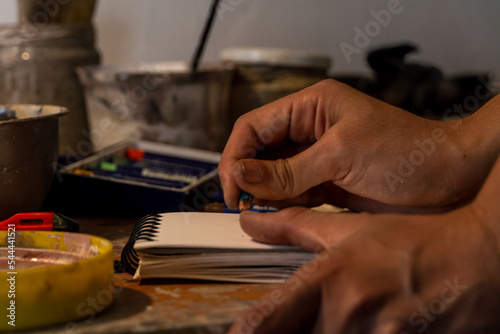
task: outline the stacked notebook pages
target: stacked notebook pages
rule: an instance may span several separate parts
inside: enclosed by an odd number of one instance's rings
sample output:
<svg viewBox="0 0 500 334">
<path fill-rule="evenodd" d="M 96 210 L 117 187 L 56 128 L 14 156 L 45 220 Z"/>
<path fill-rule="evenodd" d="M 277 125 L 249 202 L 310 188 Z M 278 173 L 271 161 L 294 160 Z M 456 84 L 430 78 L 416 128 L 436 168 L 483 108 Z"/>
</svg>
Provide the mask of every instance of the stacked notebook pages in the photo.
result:
<svg viewBox="0 0 500 334">
<path fill-rule="evenodd" d="M 134 275 L 134 279 L 147 279 L 152 278 L 209 280 L 218 281 L 258 283 L 280 283 L 287 279 L 300 267 L 314 258 L 315 253 L 305 251 L 293 246 L 267 244 L 255 241 L 240 228 L 239 214 L 194 212 L 174 212 L 146 216 L 138 221 L 122 253 L 122 263 L 127 271 Z"/>
</svg>

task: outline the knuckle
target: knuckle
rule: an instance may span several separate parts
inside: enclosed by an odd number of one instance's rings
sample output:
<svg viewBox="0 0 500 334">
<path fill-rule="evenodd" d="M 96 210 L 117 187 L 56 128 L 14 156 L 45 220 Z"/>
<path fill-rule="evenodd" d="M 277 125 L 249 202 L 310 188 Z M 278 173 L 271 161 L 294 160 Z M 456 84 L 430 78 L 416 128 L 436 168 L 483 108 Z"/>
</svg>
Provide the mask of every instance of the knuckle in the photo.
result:
<svg viewBox="0 0 500 334">
<path fill-rule="evenodd" d="M 315 87 L 321 89 L 331 89 L 331 88 L 336 86 L 338 82 L 338 81 L 335 80 L 330 78 L 326 78 L 328 79 L 324 79 L 314 84 Z"/>
<path fill-rule="evenodd" d="M 306 208 L 302 207 L 295 206 L 291 207 L 288 207 L 278 211 L 277 213 L 284 221 L 288 221 L 293 220 L 293 221 L 300 220 L 304 214 L 307 214 L 310 210 Z M 288 225 L 285 226 L 294 228 L 292 224 Z"/>
<path fill-rule="evenodd" d="M 360 309 L 364 307 L 375 299 L 375 292 L 370 288 L 366 286 L 365 282 L 361 282 L 351 278 L 351 285 L 352 283 L 350 294 L 350 299 L 352 303 L 353 308 L 356 310 Z"/>
<path fill-rule="evenodd" d="M 295 187 L 295 178 L 291 167 L 287 159 L 279 159 L 274 161 L 272 165 L 273 172 L 275 184 L 277 189 L 278 190 L 289 195 L 293 195 Z"/>
<path fill-rule="evenodd" d="M 376 324 L 374 329 L 373 332 L 375 334 L 410 334 L 408 333 L 410 332 L 406 331 L 407 327 L 407 322 L 403 319 L 391 319 L 387 320 L 383 319 Z"/>
<path fill-rule="evenodd" d="M 251 115 L 249 113 L 245 113 L 245 114 L 240 115 L 236 120 L 233 125 L 233 129 L 238 128 L 245 125 L 249 122 L 249 119 L 251 119 Z"/>
</svg>

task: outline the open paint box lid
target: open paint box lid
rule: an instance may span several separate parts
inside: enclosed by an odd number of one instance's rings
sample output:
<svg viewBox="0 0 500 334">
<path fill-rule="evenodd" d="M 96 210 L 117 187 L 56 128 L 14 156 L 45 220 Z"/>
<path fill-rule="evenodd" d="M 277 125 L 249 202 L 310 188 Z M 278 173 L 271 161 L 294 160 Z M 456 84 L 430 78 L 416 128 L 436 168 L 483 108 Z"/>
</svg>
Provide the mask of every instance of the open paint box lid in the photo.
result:
<svg viewBox="0 0 500 334">
<path fill-rule="evenodd" d="M 5 279 L 0 280 L 0 290 L 2 294 L 0 301 L 0 308 L 7 312 L 7 316 L 0 324 L 0 331 L 15 331 L 27 329 L 38 329 L 42 327 L 69 322 L 95 315 L 110 306 L 113 300 L 113 247 L 111 242 L 102 238 L 85 234 L 62 232 L 18 231 L 0 231 L 0 274 Z M 94 301 L 89 306 L 89 300 Z"/>
</svg>

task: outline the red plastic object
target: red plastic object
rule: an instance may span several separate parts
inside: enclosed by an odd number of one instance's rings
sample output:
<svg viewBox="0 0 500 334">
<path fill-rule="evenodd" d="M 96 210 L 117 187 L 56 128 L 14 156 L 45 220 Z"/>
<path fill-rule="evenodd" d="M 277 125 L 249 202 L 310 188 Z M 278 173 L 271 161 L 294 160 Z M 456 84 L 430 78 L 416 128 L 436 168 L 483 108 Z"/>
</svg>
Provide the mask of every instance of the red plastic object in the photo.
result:
<svg viewBox="0 0 500 334">
<path fill-rule="evenodd" d="M 29 213 L 20 213 L 16 214 L 8 219 L 0 222 L 0 230 L 7 230 L 14 227 L 16 231 L 19 230 L 24 230 L 49 231 L 53 230 L 54 213 L 50 212 L 31 212 Z"/>
<path fill-rule="evenodd" d="M 142 150 L 134 148 L 127 148 L 126 153 L 127 158 L 132 161 L 142 161 L 144 157 L 145 152 Z"/>
</svg>

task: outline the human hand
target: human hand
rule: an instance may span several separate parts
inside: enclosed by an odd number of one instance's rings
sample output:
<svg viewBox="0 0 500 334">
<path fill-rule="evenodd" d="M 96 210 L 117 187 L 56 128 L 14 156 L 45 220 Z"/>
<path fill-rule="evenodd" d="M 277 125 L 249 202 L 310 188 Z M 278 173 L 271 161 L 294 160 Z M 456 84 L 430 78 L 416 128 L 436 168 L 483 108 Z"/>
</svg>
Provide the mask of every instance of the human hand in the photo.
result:
<svg viewBox="0 0 500 334">
<path fill-rule="evenodd" d="M 295 207 L 272 213 L 242 212 L 241 217 L 242 228 L 254 238 L 263 242 L 294 245 L 319 253 L 317 257 L 297 271 L 287 282 L 256 303 L 248 312 L 237 320 L 229 333 L 341 333 L 407 334 L 412 333 L 496 333 L 500 332 L 500 229 L 500 156 L 483 187 L 473 202 L 459 209 L 440 215 L 424 215 L 334 213 L 316 212 L 305 208 Z"/>
<path fill-rule="evenodd" d="M 219 166 L 219 173 L 223 187 L 226 204 L 231 208 L 236 208 L 240 189 L 250 193 L 260 200 L 281 201 L 286 205 L 312 206 L 327 203 L 357 211 L 384 212 L 427 212 L 447 210 L 452 207 L 459 206 L 473 198 L 487 174 L 492 162 L 484 163 L 474 153 L 471 143 L 463 140 L 464 133 L 462 121 L 440 122 L 423 119 L 370 97 L 354 89 L 333 80 L 327 80 L 243 115 L 235 124 L 222 156 Z M 265 146 L 264 159 L 252 160 L 258 150 Z"/>
<path fill-rule="evenodd" d="M 253 305 L 251 309 L 238 319 L 229 333 L 376 333 L 393 334 L 426 333 L 500 333 L 500 259 L 497 239 L 470 205 L 442 215 L 416 216 L 412 215 L 386 214 L 325 213 L 297 207 L 290 208 L 274 213 L 263 213 L 242 212 L 241 217 L 242 228 L 256 239 L 265 242 L 296 245 L 308 250 L 320 252 L 316 258 L 297 271 L 293 277 Z"/>
</svg>

